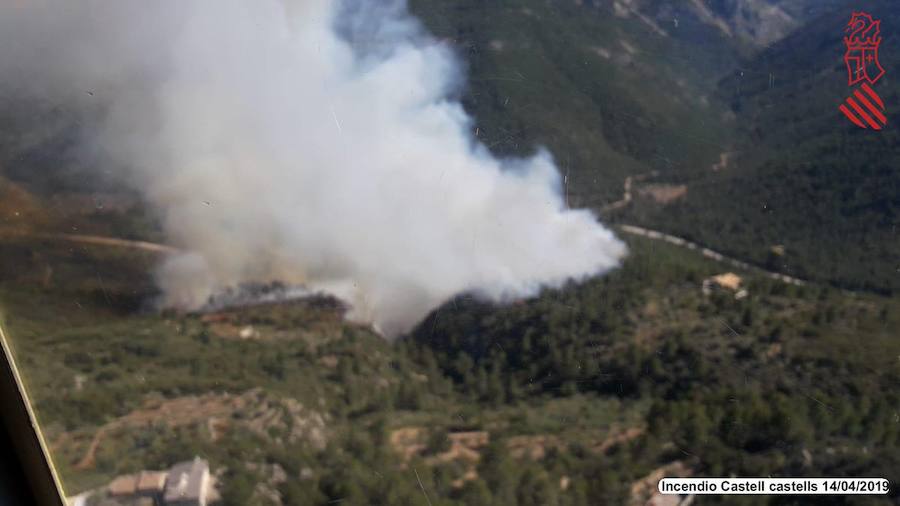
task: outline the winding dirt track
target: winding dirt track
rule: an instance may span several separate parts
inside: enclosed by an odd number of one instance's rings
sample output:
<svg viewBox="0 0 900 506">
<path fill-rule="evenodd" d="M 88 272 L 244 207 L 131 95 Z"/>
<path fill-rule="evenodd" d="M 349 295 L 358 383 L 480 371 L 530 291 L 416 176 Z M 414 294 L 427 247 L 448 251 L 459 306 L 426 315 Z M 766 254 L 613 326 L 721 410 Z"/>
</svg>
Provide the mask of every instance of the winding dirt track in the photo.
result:
<svg viewBox="0 0 900 506">
<path fill-rule="evenodd" d="M 789 284 L 800 286 L 805 285 L 806 281 L 762 268 L 734 258 L 682 238 L 654 230 L 631 225 L 624 224 L 617 227 L 625 233 L 661 241 L 691 250 L 698 251 L 702 256 L 733 267 L 762 274 L 772 279 Z"/>
<path fill-rule="evenodd" d="M 83 244 L 114 247 L 132 249 L 161 254 L 170 254 L 182 252 L 181 250 L 172 246 L 151 242 L 90 235 L 58 233 L 57 234 L 47 233 L 38 233 L 10 230 L 1 230 L 0 237 L 7 236 L 13 236 L 49 240 L 53 240 Z"/>
<path fill-rule="evenodd" d="M 804 285 L 808 282 L 801 279 L 765 269 L 749 263 L 726 255 L 683 238 L 655 230 L 627 224 L 622 224 L 617 227 L 624 233 L 664 242 L 690 250 L 696 251 L 705 257 L 735 268 L 759 273 L 772 279 L 789 284 L 800 286 Z M 656 172 L 651 172 L 634 176 L 628 176 L 625 180 L 622 198 L 605 206 L 601 210 L 605 212 L 624 208 L 632 202 L 633 182 L 644 180 L 657 174 Z M 727 158 L 723 159 L 727 164 Z"/>
<path fill-rule="evenodd" d="M 630 204 L 633 198 L 632 193 L 633 183 L 642 181 L 648 178 L 658 175 L 658 171 L 652 171 L 652 172 L 640 174 L 633 176 L 627 176 L 624 182 L 624 190 L 622 198 L 606 205 L 601 208 L 602 213 L 623 208 Z"/>
</svg>

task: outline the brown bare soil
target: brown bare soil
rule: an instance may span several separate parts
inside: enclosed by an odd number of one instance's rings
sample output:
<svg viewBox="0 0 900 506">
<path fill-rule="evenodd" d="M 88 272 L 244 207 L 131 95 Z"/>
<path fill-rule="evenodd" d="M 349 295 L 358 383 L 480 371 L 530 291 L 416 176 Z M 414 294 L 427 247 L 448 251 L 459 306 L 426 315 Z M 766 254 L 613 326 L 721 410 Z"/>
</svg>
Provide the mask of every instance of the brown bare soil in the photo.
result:
<svg viewBox="0 0 900 506">
<path fill-rule="evenodd" d="M 198 425 L 208 428 L 212 440 L 219 440 L 233 427 L 240 426 L 267 437 L 271 429 L 276 429 L 285 434 L 284 438 L 292 442 L 304 439 L 315 449 L 323 449 L 326 443 L 326 417 L 317 412 L 308 409 L 292 398 L 268 399 L 258 388 L 239 395 L 210 393 L 199 396 L 188 396 L 164 400 L 149 400 L 141 407 L 100 427 L 94 434 L 84 454 L 75 466 L 79 471 L 93 467 L 98 449 L 104 440 L 116 433 L 128 431 L 137 431 L 150 426 L 164 426 L 169 428 Z M 73 439 L 62 435 L 56 444 L 61 444 Z"/>
<path fill-rule="evenodd" d="M 656 184 L 649 184 L 639 188 L 637 192 L 639 196 L 649 198 L 657 203 L 665 205 L 684 197 L 687 193 L 688 188 L 686 185 Z"/>
</svg>

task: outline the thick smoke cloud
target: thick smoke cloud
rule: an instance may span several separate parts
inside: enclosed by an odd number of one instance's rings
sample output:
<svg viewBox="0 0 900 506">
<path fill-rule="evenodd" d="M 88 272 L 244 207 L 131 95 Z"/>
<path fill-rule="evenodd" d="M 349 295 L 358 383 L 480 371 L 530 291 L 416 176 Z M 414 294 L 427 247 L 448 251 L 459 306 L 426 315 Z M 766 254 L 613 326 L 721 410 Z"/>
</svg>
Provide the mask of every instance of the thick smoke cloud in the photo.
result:
<svg viewBox="0 0 900 506">
<path fill-rule="evenodd" d="M 566 209 L 560 190 L 561 180 L 550 153 L 541 149 L 527 159 L 495 159 L 473 135 L 474 125 L 455 97 L 462 83 L 462 72 L 451 50 L 426 35 L 399 2 L 239 0 L 116 0 L 38 0 L 4 7 L 0 27 L 0 72 L 19 77 L 4 84 L 4 93 L 22 93 L 102 113 L 91 131 L 91 143 L 119 166 L 160 212 L 170 242 L 189 252 L 167 260 L 158 273 L 167 304 L 196 308 L 217 291 L 246 282 L 274 280 L 297 283 L 338 295 L 352 304 L 353 318 L 372 322 L 391 336 L 407 330 L 437 305 L 464 291 L 499 302 L 609 270 L 624 255 L 625 247 L 587 211 Z"/>
</svg>

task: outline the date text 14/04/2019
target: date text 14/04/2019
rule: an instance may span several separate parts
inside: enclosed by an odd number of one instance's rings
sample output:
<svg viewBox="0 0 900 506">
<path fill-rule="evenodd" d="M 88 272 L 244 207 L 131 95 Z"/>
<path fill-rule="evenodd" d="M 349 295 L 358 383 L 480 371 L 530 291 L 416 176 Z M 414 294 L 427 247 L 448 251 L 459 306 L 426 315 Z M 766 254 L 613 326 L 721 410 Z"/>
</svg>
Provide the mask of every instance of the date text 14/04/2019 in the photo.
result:
<svg viewBox="0 0 900 506">
<path fill-rule="evenodd" d="M 889 481 L 883 478 L 736 478 L 663 478 L 658 485 L 659 492 L 663 494 L 785 494 L 793 495 L 824 494 L 846 495 L 851 494 L 887 494 L 891 489 Z"/>
</svg>

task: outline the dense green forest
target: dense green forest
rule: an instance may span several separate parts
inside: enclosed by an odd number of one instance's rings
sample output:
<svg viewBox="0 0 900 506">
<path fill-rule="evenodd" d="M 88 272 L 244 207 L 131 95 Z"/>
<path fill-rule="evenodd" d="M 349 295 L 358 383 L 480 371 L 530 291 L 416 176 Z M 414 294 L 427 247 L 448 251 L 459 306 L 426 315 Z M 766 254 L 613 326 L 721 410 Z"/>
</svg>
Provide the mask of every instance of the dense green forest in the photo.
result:
<svg viewBox="0 0 900 506">
<path fill-rule="evenodd" d="M 78 162 L 78 127 L 65 113 L 32 104 L 0 103 L 0 314 L 67 493 L 99 490 L 117 475 L 159 468 L 199 455 L 209 460 L 224 505 L 378 504 L 577 505 L 644 504 L 660 475 L 887 477 L 894 485 L 889 496 L 703 496 L 695 504 L 900 504 L 900 306 L 898 287 L 899 138 L 893 122 L 883 132 L 862 131 L 842 122 L 837 106 L 847 93 L 841 41 L 850 2 L 786 2 L 812 17 L 789 37 L 762 47 L 728 35 L 684 4 L 642 1 L 668 14 L 647 18 L 617 14 L 614 2 L 410 0 L 410 7 L 428 30 L 458 52 L 467 84 L 460 92 L 476 136 L 497 155 L 522 155 L 541 145 L 550 148 L 564 177 L 567 205 L 593 208 L 607 223 L 642 225 L 686 237 L 757 265 L 811 280 L 801 287 L 724 265 L 686 248 L 627 235 L 629 257 L 610 274 L 493 306 L 464 293 L 443 304 L 407 334 L 389 342 L 369 327 L 345 321 L 345 304 L 324 296 L 203 313 L 160 312 L 154 307 L 157 254 L 70 243 L 20 232 L 84 232 L 129 239 L 163 240 L 158 221 L 133 192 Z M 890 68 L 877 89 L 887 104 L 900 104 L 892 68 L 900 56 L 899 12 L 887 0 L 853 3 L 883 16 L 883 65 Z M 728 270 L 740 275 L 746 298 L 724 289 L 703 293 L 704 280 Z M 661 203 L 640 192 L 652 185 L 685 185 L 684 196 Z M 624 180 L 650 172 L 633 187 L 634 200 L 612 212 L 604 207 L 622 197 Z M 714 12 L 737 16 L 735 1 L 704 2 Z"/>
<path fill-rule="evenodd" d="M 896 271 L 900 193 L 898 134 L 892 122 L 881 132 L 859 130 L 843 118 L 836 108 L 851 91 L 846 85 L 843 38 L 850 11 L 864 9 L 883 17 L 882 65 L 889 70 L 900 60 L 900 35 L 888 29 L 900 21 L 890 1 L 849 2 L 818 2 L 809 5 L 805 26 L 784 39 L 757 50 L 723 34 L 687 9 L 672 7 L 670 25 L 657 18 L 666 35 L 660 35 L 639 18 L 617 16 L 605 2 L 583 5 L 560 2 L 455 2 L 451 4 L 416 0 L 410 6 L 432 33 L 451 42 L 464 61 L 468 82 L 463 102 L 476 119 L 480 138 L 497 154 L 520 154 L 536 145 L 548 145 L 566 175 L 569 205 L 599 208 L 621 196 L 624 176 L 656 172 L 655 182 L 687 185 L 686 197 L 662 206 L 646 199 L 609 219 L 641 224 L 683 236 L 744 259 L 801 277 L 829 282 L 840 287 L 889 293 L 900 286 Z M 898 100 L 897 82 L 889 71 L 876 88 L 889 106 Z M 730 15 L 737 8 L 733 2 L 714 2 L 709 7 Z M 723 154 L 729 158 L 726 170 L 711 171 Z M 771 246 L 784 246 L 785 256 L 771 259 Z"/>
<path fill-rule="evenodd" d="M 521 1 L 480 2 L 468 0 L 451 2 L 413 0 L 409 6 L 433 35 L 451 44 L 463 62 L 467 85 L 462 96 L 465 107 L 475 117 L 480 139 L 494 152 L 501 155 L 525 154 L 539 144 L 550 148 L 569 183 L 569 201 L 572 206 L 599 206 L 620 196 L 624 176 L 656 169 L 666 172 L 692 172 L 713 162 L 733 127 L 724 104 L 715 97 L 715 78 L 730 70 L 739 48 L 714 29 L 685 13 L 676 24 L 669 20 L 665 30 L 672 35 L 662 36 L 638 19 L 615 16 L 611 5 L 591 7 L 569 2 Z"/>
<path fill-rule="evenodd" d="M 222 319 L 186 314 L 140 315 L 114 302 L 129 299 L 136 284 L 113 275 L 136 261 L 83 249 L 70 279 L 84 279 L 84 284 L 42 288 L 27 283 L 50 254 L 65 265 L 73 253 L 43 245 L 43 254 L 3 277 L 4 326 L 11 336 L 65 484 L 73 492 L 97 486 L 122 473 L 159 468 L 199 453 L 220 471 L 225 504 L 271 504 L 267 492 L 284 504 L 324 504 L 338 499 L 354 504 L 421 503 L 424 490 L 432 504 L 623 504 L 633 499 L 631 485 L 663 465 L 678 461 L 700 475 L 795 476 L 883 476 L 899 480 L 900 426 L 897 422 L 900 307 L 894 299 L 846 294 L 823 286 L 795 287 L 747 274 L 748 298 L 737 300 L 727 293 L 701 294 L 700 281 L 720 268 L 716 264 L 675 248 L 636 239 L 624 268 L 607 277 L 546 292 L 539 297 L 495 308 L 464 295 L 439 308 L 411 334 L 392 344 L 365 328 L 342 322 L 343 305 L 325 298 L 227 311 Z M 155 417 L 129 425 L 144 410 L 191 399 L 199 413 L 225 398 L 243 408 L 219 412 L 225 427 L 218 435 L 203 415 L 170 425 Z M 450 452 L 454 433 L 487 432 L 488 443 L 470 448 L 479 456 L 474 462 Z M 399 445 L 393 433 L 414 427 L 422 447 Z M 89 467 L 82 462 L 96 434 L 105 434 Z M 876 504 L 878 499 L 841 498 L 836 504 Z M 250 325 L 259 338 L 239 339 L 233 334 Z M 274 467 L 296 478 L 282 481 L 273 478 Z M 90 281 L 99 273 L 105 283 L 102 290 Z M 630 428 L 632 436 L 615 440 Z"/>
<path fill-rule="evenodd" d="M 806 278 L 825 281 L 841 287 L 890 293 L 900 288 L 900 278 L 896 270 L 900 240 L 897 230 L 900 214 L 900 133 L 891 121 L 883 131 L 861 130 L 847 121 L 836 109 L 849 94 L 842 36 L 849 9 L 837 9 L 810 22 L 807 27 L 769 48 L 720 81 L 718 95 L 732 107 L 740 126 L 731 167 L 688 182 L 688 197 L 665 208 L 651 205 L 634 211 L 632 219 L 677 233 L 724 251 Z M 900 15 L 891 2 L 867 2 L 853 8 L 869 10 L 882 18 L 881 64 L 888 70 L 900 63 L 900 35 L 887 27 L 898 26 Z M 900 98 L 897 80 L 889 73 L 874 86 L 889 108 Z M 785 255 L 771 260 L 770 247 L 784 245 Z"/>
</svg>

